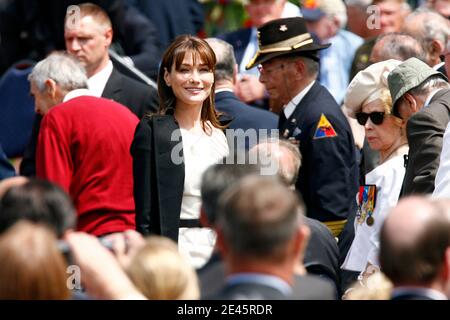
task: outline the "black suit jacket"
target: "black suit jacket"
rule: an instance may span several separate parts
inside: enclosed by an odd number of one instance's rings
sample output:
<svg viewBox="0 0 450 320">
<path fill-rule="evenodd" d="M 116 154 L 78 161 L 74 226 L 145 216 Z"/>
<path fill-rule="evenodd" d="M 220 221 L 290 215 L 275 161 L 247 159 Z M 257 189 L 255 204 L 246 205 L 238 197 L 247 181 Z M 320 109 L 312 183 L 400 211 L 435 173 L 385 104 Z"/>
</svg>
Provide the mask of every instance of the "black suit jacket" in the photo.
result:
<svg viewBox="0 0 450 320">
<path fill-rule="evenodd" d="M 171 133 L 179 128 L 172 114 L 162 116 L 158 115 L 143 118 L 137 127 L 131 149 L 133 161 L 134 194 L 136 209 L 136 227 L 139 232 L 145 235 L 154 234 L 165 236 L 178 242 L 178 233 L 185 174 L 184 169 L 181 134 L 178 141 L 171 141 Z M 172 150 L 180 146 L 178 156 L 181 163 L 177 163 L 171 159 Z"/>
<path fill-rule="evenodd" d="M 352 133 L 346 118 L 330 93 L 316 81 L 308 92 L 297 106 L 289 119 L 282 121 L 280 116 L 280 135 L 285 138 L 293 138 L 299 142 L 302 159 L 302 164 L 296 186 L 302 195 L 307 208 L 307 215 L 320 221 L 332 221 L 346 219 L 350 212 L 355 210 L 355 197 L 358 187 L 359 170 L 356 159 L 356 151 Z M 320 138 L 316 136 L 319 122 L 323 114 L 335 131 L 337 135 Z"/>
<path fill-rule="evenodd" d="M 228 128 L 231 129 L 241 129 L 245 130 L 252 129 L 265 129 L 269 130 L 273 129 L 277 129 L 278 121 L 278 116 L 271 112 L 250 106 L 244 103 L 237 98 L 233 92 L 227 91 L 222 91 L 215 94 L 215 105 L 217 110 L 225 114 L 233 119 Z"/>
<path fill-rule="evenodd" d="M 218 112 L 223 113 L 225 119 L 232 119 L 227 129 L 235 130 L 242 129 L 242 134 L 238 134 L 240 131 L 234 131 L 235 137 L 235 141 L 233 141 L 233 146 L 239 146 L 239 143 L 245 142 L 245 145 L 241 146 L 248 150 L 255 144 L 259 142 L 261 132 L 258 130 L 263 130 L 261 137 L 263 139 L 271 136 L 272 130 L 277 130 L 278 116 L 269 111 L 247 105 L 238 99 L 233 92 L 227 91 L 217 92 L 215 96 L 215 106 Z M 257 142 L 244 139 L 253 135 L 251 133 L 245 134 L 248 129 L 252 129 L 256 130 L 256 134 Z"/>
<path fill-rule="evenodd" d="M 137 117 L 142 118 L 147 112 L 151 113 L 157 111 L 158 99 L 156 90 L 151 87 L 144 84 L 122 74 L 114 68 L 105 86 L 105 87 L 101 97 L 111 99 L 129 108 Z M 34 121 L 30 140 L 24 152 L 23 159 L 20 166 L 20 174 L 26 176 L 36 176 L 36 161 L 35 157 L 41 119 L 43 117 L 37 114 Z"/>
<path fill-rule="evenodd" d="M 407 166 L 402 188 L 401 197 L 413 194 L 428 194 L 433 192 L 436 173 L 439 166 L 444 134 L 446 127 L 450 120 L 450 89 L 442 89 L 435 94 L 431 100 L 429 105 L 411 116 L 407 123 L 407 135 L 409 147 Z"/>
<path fill-rule="evenodd" d="M 140 119 L 147 113 L 155 113 L 158 109 L 158 92 L 152 87 L 146 85 L 123 74 L 114 68 L 105 86 L 102 97 L 111 99 L 128 107 Z"/>
</svg>

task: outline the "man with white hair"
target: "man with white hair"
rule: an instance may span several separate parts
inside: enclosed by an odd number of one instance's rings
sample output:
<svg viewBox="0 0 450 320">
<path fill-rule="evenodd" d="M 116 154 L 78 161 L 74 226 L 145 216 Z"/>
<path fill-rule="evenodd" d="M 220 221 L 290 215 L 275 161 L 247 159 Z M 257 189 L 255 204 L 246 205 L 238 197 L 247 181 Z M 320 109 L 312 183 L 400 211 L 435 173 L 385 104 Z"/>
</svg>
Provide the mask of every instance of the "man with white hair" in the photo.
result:
<svg viewBox="0 0 450 320">
<path fill-rule="evenodd" d="M 29 77 L 31 84 L 31 95 L 35 98 L 35 111 L 43 116 L 37 144 L 36 163 L 37 176 L 58 184 L 71 196 L 78 213 L 77 229 L 98 236 L 135 228 L 135 211 L 132 186 L 132 161 L 129 150 L 138 118 L 126 107 L 111 100 L 92 96 L 87 89 L 87 77 L 84 69 L 80 63 L 72 57 L 62 53 L 53 53 L 36 65 Z"/>
<path fill-rule="evenodd" d="M 347 22 L 347 18 L 346 7 L 342 0 L 315 0 L 311 1 L 305 1 L 302 8 L 303 16 L 307 24 L 308 30 L 316 35 L 321 43 L 331 43 L 331 47 L 326 49 L 321 52 L 320 76 L 319 82 L 328 89 L 335 99 L 338 104 L 342 103 L 349 81 L 349 76 L 354 56 L 357 49 L 363 42 L 362 38 L 348 31 L 344 30 Z"/>
<path fill-rule="evenodd" d="M 445 70 L 443 67 L 444 63 L 441 61 L 441 57 L 444 53 L 446 46 L 447 39 L 450 35 L 450 22 L 446 19 L 437 13 L 428 9 L 419 9 L 407 16 L 403 25 L 402 30 L 405 33 L 410 35 L 418 40 L 422 45 L 425 52 L 426 58 L 425 62 L 431 67 L 445 74 Z"/>
</svg>

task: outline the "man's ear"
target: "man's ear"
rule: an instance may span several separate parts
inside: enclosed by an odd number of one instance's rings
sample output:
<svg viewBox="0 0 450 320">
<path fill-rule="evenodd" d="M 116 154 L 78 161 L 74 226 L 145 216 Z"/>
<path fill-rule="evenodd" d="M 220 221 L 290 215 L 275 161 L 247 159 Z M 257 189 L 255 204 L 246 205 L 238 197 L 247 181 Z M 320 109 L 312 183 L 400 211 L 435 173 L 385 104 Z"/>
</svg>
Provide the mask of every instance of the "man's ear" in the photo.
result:
<svg viewBox="0 0 450 320">
<path fill-rule="evenodd" d="M 222 257 L 224 257 L 228 256 L 229 252 L 229 248 L 226 242 L 223 232 L 220 228 L 216 228 L 215 230 L 217 235 L 216 240 L 216 246 L 220 253 Z"/>
<path fill-rule="evenodd" d="M 113 32 L 112 28 L 108 27 L 110 28 L 107 28 L 104 34 L 106 41 L 107 46 L 110 47 L 112 42 L 113 36 Z"/>
<path fill-rule="evenodd" d="M 311 232 L 309 227 L 307 225 L 303 224 L 299 226 L 294 240 L 294 255 L 295 257 L 299 257 L 300 261 L 303 261 L 303 257 L 306 250 L 307 244 L 308 244 Z"/>
<path fill-rule="evenodd" d="M 45 82 L 45 92 L 53 99 L 54 99 L 57 93 L 57 86 L 56 82 L 52 79 L 47 79 Z"/>
<path fill-rule="evenodd" d="M 238 66 L 236 63 L 233 68 L 233 84 L 236 84 L 237 83 L 238 75 Z"/>
<path fill-rule="evenodd" d="M 432 60 L 433 61 L 429 61 L 434 64 L 438 64 L 440 61 L 440 57 L 444 51 L 445 47 L 444 48 L 444 44 L 439 41 L 434 39 L 434 40 L 431 41 L 431 45 L 429 47 L 429 52 L 430 60 Z"/>
</svg>

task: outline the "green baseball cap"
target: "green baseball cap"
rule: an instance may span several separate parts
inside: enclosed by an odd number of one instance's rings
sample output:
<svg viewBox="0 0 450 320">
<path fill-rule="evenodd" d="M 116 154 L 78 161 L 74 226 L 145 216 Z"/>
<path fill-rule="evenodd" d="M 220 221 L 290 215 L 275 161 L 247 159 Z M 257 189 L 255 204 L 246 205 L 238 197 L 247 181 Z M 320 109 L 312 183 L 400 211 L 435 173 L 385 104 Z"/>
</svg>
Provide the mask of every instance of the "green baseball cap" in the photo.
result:
<svg viewBox="0 0 450 320">
<path fill-rule="evenodd" d="M 392 99 L 392 112 L 394 115 L 395 104 L 405 93 L 421 84 L 430 77 L 436 75 L 441 76 L 443 79 L 448 80 L 444 74 L 430 67 L 425 63 L 414 57 L 408 59 L 399 65 L 393 70 L 390 73 L 388 77 L 388 84 Z"/>
</svg>

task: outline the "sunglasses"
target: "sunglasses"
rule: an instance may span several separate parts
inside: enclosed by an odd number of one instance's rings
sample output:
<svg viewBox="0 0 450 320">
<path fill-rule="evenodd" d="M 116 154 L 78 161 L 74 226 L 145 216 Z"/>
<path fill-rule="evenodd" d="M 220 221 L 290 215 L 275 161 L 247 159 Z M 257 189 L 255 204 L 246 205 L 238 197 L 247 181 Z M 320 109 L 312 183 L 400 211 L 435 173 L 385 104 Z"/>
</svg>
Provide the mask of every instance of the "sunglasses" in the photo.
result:
<svg viewBox="0 0 450 320">
<path fill-rule="evenodd" d="M 373 124 L 377 125 L 381 125 L 383 123 L 385 115 L 385 112 L 371 112 L 373 113 L 358 112 L 357 114 L 356 112 L 356 117 L 357 121 L 359 124 L 364 126 L 367 122 L 368 118 L 369 120 L 369 117 Z"/>
</svg>

